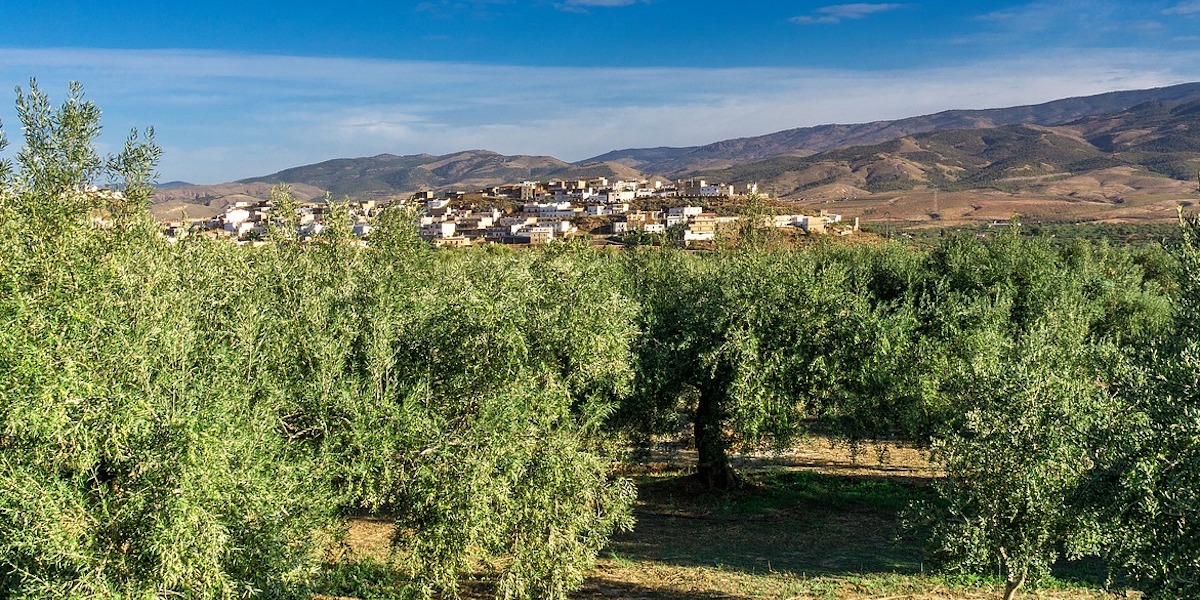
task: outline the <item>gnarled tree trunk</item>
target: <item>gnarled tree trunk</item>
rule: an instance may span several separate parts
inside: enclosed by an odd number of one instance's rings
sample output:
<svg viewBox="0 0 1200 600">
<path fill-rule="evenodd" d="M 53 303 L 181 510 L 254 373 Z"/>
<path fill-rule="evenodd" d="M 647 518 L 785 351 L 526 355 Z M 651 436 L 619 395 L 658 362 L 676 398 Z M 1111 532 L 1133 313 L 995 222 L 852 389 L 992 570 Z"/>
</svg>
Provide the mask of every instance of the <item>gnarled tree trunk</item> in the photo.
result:
<svg viewBox="0 0 1200 600">
<path fill-rule="evenodd" d="M 1006 581 L 1005 591 L 1003 596 L 1003 600 L 1013 600 L 1016 596 L 1018 590 L 1023 584 L 1025 580 L 1025 576 L 1022 576 L 1015 581 Z"/>
<path fill-rule="evenodd" d="M 731 490 L 741 486 L 741 479 L 734 470 L 729 461 L 727 451 L 728 442 L 722 429 L 723 418 L 720 400 L 723 388 L 719 386 L 701 388 L 694 421 L 694 433 L 695 443 L 698 454 L 697 475 L 709 487 L 721 490 Z"/>
</svg>

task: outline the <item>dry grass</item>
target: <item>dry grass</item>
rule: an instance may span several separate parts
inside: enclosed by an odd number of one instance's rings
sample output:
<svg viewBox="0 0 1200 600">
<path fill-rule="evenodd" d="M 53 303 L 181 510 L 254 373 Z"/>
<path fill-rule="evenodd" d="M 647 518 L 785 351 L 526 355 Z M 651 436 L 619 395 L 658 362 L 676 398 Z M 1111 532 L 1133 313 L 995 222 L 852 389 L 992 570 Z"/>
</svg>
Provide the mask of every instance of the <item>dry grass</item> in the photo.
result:
<svg viewBox="0 0 1200 600">
<path fill-rule="evenodd" d="M 388 561 L 390 543 L 394 528 L 392 520 L 381 517 L 357 517 L 350 522 L 346 540 L 348 548 L 347 558 L 356 559 L 364 558 L 380 561 Z"/>
<path fill-rule="evenodd" d="M 583 599 L 630 598 L 653 600 L 709 599 L 713 600 L 770 599 L 803 600 L 994 600 L 1000 596 L 998 586 L 974 586 L 952 585 L 938 578 L 918 576 L 889 576 L 885 575 L 808 577 L 786 572 L 752 574 L 735 569 L 716 567 L 680 567 L 671 565 L 643 564 L 630 565 L 621 560 L 603 559 L 599 564 L 594 575 L 574 597 Z M 1086 589 L 1059 589 L 1055 590 L 1033 590 L 1020 595 L 1026 598 L 1066 600 L 1109 600 L 1125 596 Z"/>
</svg>

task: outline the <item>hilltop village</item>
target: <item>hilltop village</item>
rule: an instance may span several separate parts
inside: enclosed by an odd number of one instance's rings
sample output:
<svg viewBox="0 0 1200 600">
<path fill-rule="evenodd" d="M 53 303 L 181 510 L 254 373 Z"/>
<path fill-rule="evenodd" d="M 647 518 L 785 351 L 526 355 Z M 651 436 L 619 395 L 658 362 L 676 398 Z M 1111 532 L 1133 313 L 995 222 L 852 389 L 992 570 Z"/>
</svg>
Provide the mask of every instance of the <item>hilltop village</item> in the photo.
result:
<svg viewBox="0 0 1200 600">
<path fill-rule="evenodd" d="M 610 182 L 606 177 L 576 180 L 529 181 L 494 186 L 473 192 L 421 192 L 399 202 L 412 206 L 422 238 L 437 246 L 461 247 L 489 243 L 536 245 L 587 235 L 599 241 L 620 243 L 635 239 L 669 240 L 687 246 L 714 242 L 722 228 L 739 221 L 738 203 L 759 194 L 756 184 L 741 189 L 696 178 L 669 183 L 656 180 Z M 206 235 L 229 237 L 243 243 L 265 240 L 273 208 L 269 199 L 252 202 L 238 202 L 211 219 L 189 224 L 173 220 L 164 224 L 165 234 L 173 239 L 186 229 Z M 844 223 L 840 215 L 823 212 L 819 214 L 778 214 L 763 217 L 767 226 L 792 229 L 805 234 L 851 234 L 858 229 L 858 223 Z M 374 216 L 384 207 L 397 201 L 348 200 L 345 205 L 353 222 L 352 235 L 368 239 Z M 303 239 L 322 236 L 329 207 L 326 202 L 300 202 L 298 235 Z"/>
</svg>

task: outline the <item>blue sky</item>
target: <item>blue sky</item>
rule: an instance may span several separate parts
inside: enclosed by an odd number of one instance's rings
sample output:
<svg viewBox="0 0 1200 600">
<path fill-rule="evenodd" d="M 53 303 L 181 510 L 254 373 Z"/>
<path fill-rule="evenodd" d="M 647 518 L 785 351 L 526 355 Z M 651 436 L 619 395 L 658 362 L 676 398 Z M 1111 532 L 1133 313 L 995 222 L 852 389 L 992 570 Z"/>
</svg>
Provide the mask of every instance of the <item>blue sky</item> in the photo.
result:
<svg viewBox="0 0 1200 600">
<path fill-rule="evenodd" d="M 79 80 L 104 112 L 103 150 L 114 150 L 130 128 L 153 125 L 166 154 L 159 168 L 163 179 L 209 183 L 253 176 L 336 157 L 449 152 L 479 147 L 509 154 L 547 154 L 574 161 L 618 148 L 692 145 L 810 125 L 892 119 L 956 108 L 988 108 L 1200 80 L 1200 0 L 1067 0 L 992 2 L 937 0 L 850 3 L 773 0 L 428 0 L 416 2 L 153 2 L 145 0 L 38 1 L 0 3 L 6 30 L 0 45 L 0 89 L 11 90 L 35 76 L 42 88 L 60 100 L 70 80 Z M 10 95 L 0 103 L 0 119 L 14 147 L 21 138 Z"/>
</svg>

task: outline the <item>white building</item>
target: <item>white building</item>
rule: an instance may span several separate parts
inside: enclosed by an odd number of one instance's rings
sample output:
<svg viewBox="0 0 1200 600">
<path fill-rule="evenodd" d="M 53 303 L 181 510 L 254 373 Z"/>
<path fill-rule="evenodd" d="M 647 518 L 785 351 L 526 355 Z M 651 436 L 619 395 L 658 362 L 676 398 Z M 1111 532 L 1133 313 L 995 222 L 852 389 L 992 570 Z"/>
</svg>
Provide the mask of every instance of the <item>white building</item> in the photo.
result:
<svg viewBox="0 0 1200 600">
<path fill-rule="evenodd" d="M 502 227 L 512 227 L 514 232 L 515 231 L 528 225 L 536 224 L 538 219 L 536 217 L 526 216 L 506 216 L 508 217 L 503 217 L 496 221 L 496 225 Z"/>
<path fill-rule="evenodd" d="M 531 244 L 545 244 L 555 238 L 555 227 L 548 225 L 538 225 L 529 227 L 522 231 L 522 235 L 528 236 Z"/>
<path fill-rule="evenodd" d="M 571 203 L 566 201 L 561 202 L 539 203 L 525 203 L 523 206 L 523 214 L 539 218 L 573 218 L 577 215 L 577 211 L 573 208 Z"/>
<path fill-rule="evenodd" d="M 543 227 L 548 227 L 555 231 L 556 234 L 561 235 L 569 233 L 578 230 L 570 220 L 558 220 L 556 221 L 549 221 L 539 222 L 536 226 Z"/>
<path fill-rule="evenodd" d="M 236 230 L 241 224 L 249 219 L 251 215 L 250 211 L 244 208 L 236 208 L 226 212 L 224 216 L 225 226 L 226 230 Z"/>
<path fill-rule="evenodd" d="M 431 239 L 453 237 L 456 231 L 456 224 L 452 221 L 444 221 L 427 224 L 421 226 L 421 236 L 426 239 Z"/>
<path fill-rule="evenodd" d="M 687 218 L 691 218 L 699 215 L 703 213 L 703 208 L 698 206 L 683 206 L 681 207 L 670 207 L 667 214 L 669 215 L 682 216 Z"/>
<path fill-rule="evenodd" d="M 626 202 L 631 202 L 638 197 L 636 190 L 610 190 L 606 195 L 604 202 L 612 204 Z"/>
</svg>

